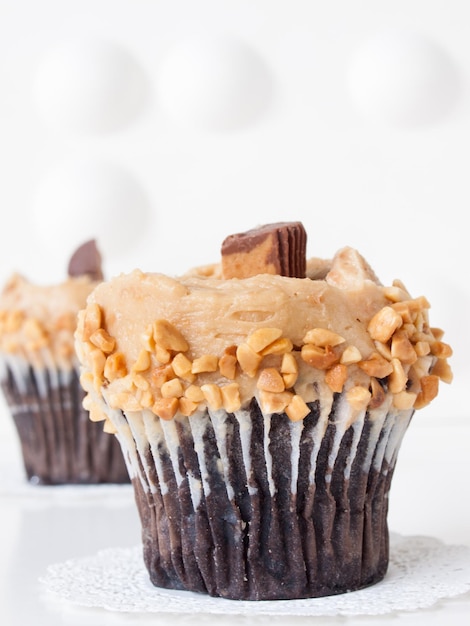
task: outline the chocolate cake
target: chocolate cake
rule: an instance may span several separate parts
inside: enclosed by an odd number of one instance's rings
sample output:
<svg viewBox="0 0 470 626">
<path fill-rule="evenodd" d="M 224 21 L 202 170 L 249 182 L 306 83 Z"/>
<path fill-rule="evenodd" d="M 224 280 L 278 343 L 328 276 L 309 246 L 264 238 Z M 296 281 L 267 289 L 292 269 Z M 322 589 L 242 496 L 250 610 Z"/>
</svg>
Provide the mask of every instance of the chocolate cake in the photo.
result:
<svg viewBox="0 0 470 626">
<path fill-rule="evenodd" d="M 102 425 L 90 421 L 89 414 L 83 407 L 84 391 L 80 383 L 78 363 L 74 351 L 74 334 L 78 311 L 85 306 L 87 296 L 103 277 L 101 270 L 101 257 L 94 241 L 88 241 L 75 252 L 70 262 L 68 280 L 59 285 L 39 286 L 18 275 L 11 276 L 0 297 L 0 384 L 16 428 L 21 448 L 24 467 L 27 478 L 33 484 L 76 484 L 121 483 L 130 481 L 120 447 L 115 437 L 103 432 Z"/>
<path fill-rule="evenodd" d="M 385 576 L 388 564 L 388 497 L 400 444 L 415 411 L 435 399 L 440 379 L 450 383 L 452 376 L 447 360 L 452 350 L 442 340 L 442 332 L 429 326 L 427 299 L 411 297 L 400 280 L 384 287 L 358 251 L 345 247 L 328 260 L 305 260 L 305 238 L 298 223 L 277 223 L 234 236 L 222 244 L 222 262 L 177 278 L 135 270 L 96 287 L 79 317 L 75 340 L 91 418 L 104 421 L 106 430 L 116 432 L 129 466 L 142 526 L 143 554 L 150 578 L 156 586 L 197 592 L 238 600 L 296 599 L 343 593 L 374 584 Z"/>
</svg>

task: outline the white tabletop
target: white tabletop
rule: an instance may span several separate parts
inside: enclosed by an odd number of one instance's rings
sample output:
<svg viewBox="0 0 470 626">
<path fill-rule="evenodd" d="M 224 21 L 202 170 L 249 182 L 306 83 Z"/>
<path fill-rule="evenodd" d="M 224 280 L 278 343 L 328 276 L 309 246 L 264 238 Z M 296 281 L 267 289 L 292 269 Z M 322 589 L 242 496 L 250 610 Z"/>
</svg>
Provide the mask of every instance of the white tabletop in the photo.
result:
<svg viewBox="0 0 470 626">
<path fill-rule="evenodd" d="M 6 436 L 0 444 L 1 463 L 0 496 L 1 529 L 0 536 L 0 619 L 4 626 L 106 625 L 153 624 L 167 623 L 169 619 L 178 624 L 230 624 L 251 623 L 305 624 L 310 623 L 384 626 L 392 621 L 398 626 L 447 623 L 457 626 L 467 624 L 470 613 L 470 593 L 440 600 L 430 608 L 379 616 L 306 617 L 300 616 L 258 616 L 254 617 L 206 614 L 128 613 L 77 606 L 47 593 L 40 581 L 50 564 L 92 555 L 105 548 L 132 547 L 140 543 L 140 527 L 130 487 L 82 488 L 44 488 L 25 485 L 22 475 L 17 442 L 14 436 Z M 392 486 L 389 519 L 390 530 L 405 536 L 423 535 L 436 538 L 447 544 L 470 546 L 470 509 L 467 462 L 470 437 L 470 420 L 426 420 L 425 412 L 417 414 L 404 440 Z"/>
</svg>

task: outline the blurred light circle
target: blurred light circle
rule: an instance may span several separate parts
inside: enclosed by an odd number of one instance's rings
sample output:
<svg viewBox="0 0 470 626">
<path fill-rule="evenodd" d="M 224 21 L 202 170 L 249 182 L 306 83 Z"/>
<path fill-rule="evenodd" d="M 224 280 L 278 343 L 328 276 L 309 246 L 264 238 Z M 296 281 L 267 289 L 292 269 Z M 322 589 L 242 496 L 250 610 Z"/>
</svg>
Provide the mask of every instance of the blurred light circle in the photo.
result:
<svg viewBox="0 0 470 626">
<path fill-rule="evenodd" d="M 84 39 L 69 42 L 50 50 L 40 62 L 33 82 L 33 99 L 42 118 L 49 124 L 69 131 L 81 133 L 101 133 L 115 130 L 129 123 L 142 110 L 147 92 L 147 82 L 142 68 L 126 49 L 108 41 Z"/>
<path fill-rule="evenodd" d="M 150 211 L 147 196 L 142 187 L 126 169 L 104 161 L 78 161 L 62 164 L 51 170 L 44 178 L 38 188 L 33 200 L 32 211 L 32 223 L 35 233 L 42 244 L 60 252 L 66 257 L 76 247 L 88 239 L 97 238 L 105 256 L 119 255 L 127 252 L 136 246 L 145 233 L 149 221 Z"/>
<path fill-rule="evenodd" d="M 458 99 L 460 88 L 458 71 L 449 55 L 435 42 L 417 33 L 390 30 L 373 36 L 360 47 L 352 60 L 349 75 L 349 86 L 352 100 L 358 109 L 364 116 L 383 123 L 398 126 L 418 126 L 436 123 L 451 111 Z"/>
<path fill-rule="evenodd" d="M 167 114 L 179 123 L 207 130 L 230 130 L 253 124 L 265 113 L 270 104 L 273 93 L 273 85 L 270 72 L 262 57 L 253 49 L 242 42 L 231 38 L 214 38 L 202 39 L 195 38 L 182 41 L 173 46 L 162 61 L 157 78 L 158 95 L 160 103 Z"/>
</svg>

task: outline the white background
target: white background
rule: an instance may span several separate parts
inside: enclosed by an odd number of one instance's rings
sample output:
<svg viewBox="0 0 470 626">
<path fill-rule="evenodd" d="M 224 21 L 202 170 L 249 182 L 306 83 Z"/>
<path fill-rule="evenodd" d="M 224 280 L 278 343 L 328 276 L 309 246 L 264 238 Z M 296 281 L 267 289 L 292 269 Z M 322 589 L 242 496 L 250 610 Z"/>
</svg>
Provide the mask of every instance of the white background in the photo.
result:
<svg viewBox="0 0 470 626">
<path fill-rule="evenodd" d="M 223 237 L 267 222 L 302 220 L 308 232 L 308 256 L 331 257 L 338 248 L 351 244 L 365 256 L 385 284 L 400 277 L 413 295 L 428 296 L 432 325 L 444 328 L 453 350 L 454 384 L 441 386 L 439 398 L 417 414 L 398 465 L 391 511 L 391 529 L 406 533 L 428 533 L 449 541 L 469 543 L 466 468 L 468 413 L 470 283 L 468 276 L 470 249 L 468 232 L 470 123 L 470 4 L 463 0 L 81 0 L 0 0 L 0 279 L 3 283 L 14 270 L 44 284 L 63 280 L 71 251 L 86 238 L 97 237 L 108 277 L 136 268 L 178 274 L 195 265 L 217 261 Z M 121 542 L 118 518 L 112 534 L 91 532 L 79 544 L 68 542 L 52 558 L 60 560 L 98 549 L 105 541 Z M 7 549 L 20 585 L 10 600 L 9 615 L 24 617 L 17 552 Z M 9 416 L 4 410 L 0 419 L 2 445 L 17 444 Z M 27 580 L 30 590 L 51 556 L 42 551 Z M 138 538 L 138 523 L 131 503 L 129 532 L 122 545 L 133 545 Z M 9 503 L 11 533 L 23 514 L 12 499 Z M 442 623 L 444 608 L 436 614 L 424 613 L 426 623 Z M 466 611 L 467 604 L 453 605 L 455 618 Z M 40 623 L 54 623 L 49 615 L 38 612 Z M 50 520 L 36 528 L 46 536 Z M 9 580 L 13 570 L 6 561 L 4 576 Z"/>
<path fill-rule="evenodd" d="M 0 232 L 0 277 L 3 281 L 15 270 L 43 284 L 64 279 L 70 253 L 84 238 L 96 237 L 104 258 L 107 277 L 135 268 L 177 274 L 194 265 L 217 261 L 223 237 L 270 221 L 302 219 L 308 232 L 308 256 L 331 257 L 340 246 L 353 245 L 366 257 L 384 283 L 400 277 L 414 296 L 425 294 L 431 302 L 431 323 L 446 329 L 446 340 L 453 345 L 455 380 L 425 412 L 445 418 L 466 415 L 466 383 L 468 379 L 469 251 L 466 218 L 470 197 L 468 178 L 470 134 L 469 102 L 470 50 L 468 27 L 470 12 L 466 0 L 375 0 L 315 2 L 311 0 L 66 0 L 0 0 L 0 205 L 3 217 Z M 130 57 L 130 69 L 115 51 Z"/>
</svg>

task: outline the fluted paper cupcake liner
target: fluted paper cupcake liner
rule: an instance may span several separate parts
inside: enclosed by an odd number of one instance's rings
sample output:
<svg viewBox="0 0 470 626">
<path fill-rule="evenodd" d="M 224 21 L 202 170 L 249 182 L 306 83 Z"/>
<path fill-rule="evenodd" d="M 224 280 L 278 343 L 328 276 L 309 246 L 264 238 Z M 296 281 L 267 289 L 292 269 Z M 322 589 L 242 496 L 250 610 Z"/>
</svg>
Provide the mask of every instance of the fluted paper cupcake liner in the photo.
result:
<svg viewBox="0 0 470 626">
<path fill-rule="evenodd" d="M 130 481 L 119 443 L 114 436 L 104 432 L 102 423 L 91 422 L 88 413 L 82 406 L 84 392 L 80 384 L 78 368 L 63 370 L 52 367 L 34 367 L 19 359 L 10 358 L 2 362 L 0 383 L 17 431 L 27 478 L 33 483 L 50 485 L 71 484 L 126 483 Z"/>
<path fill-rule="evenodd" d="M 343 395 L 336 394 L 330 405 L 310 404 L 311 413 L 302 421 L 292 423 L 285 414 L 263 415 L 255 398 L 247 409 L 231 414 L 221 411 L 206 411 L 168 421 L 161 420 L 150 412 L 123 413 L 107 410 L 114 423 L 129 466 L 142 525 L 144 559 L 152 582 L 159 587 L 190 590 L 227 598 L 252 600 L 304 598 L 337 594 L 365 587 L 381 580 L 387 571 L 389 543 L 387 521 L 389 489 L 400 444 L 413 412 L 397 412 L 385 403 L 380 409 L 354 416 Z"/>
</svg>

